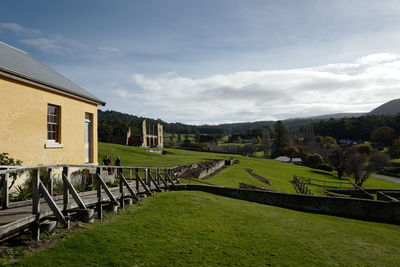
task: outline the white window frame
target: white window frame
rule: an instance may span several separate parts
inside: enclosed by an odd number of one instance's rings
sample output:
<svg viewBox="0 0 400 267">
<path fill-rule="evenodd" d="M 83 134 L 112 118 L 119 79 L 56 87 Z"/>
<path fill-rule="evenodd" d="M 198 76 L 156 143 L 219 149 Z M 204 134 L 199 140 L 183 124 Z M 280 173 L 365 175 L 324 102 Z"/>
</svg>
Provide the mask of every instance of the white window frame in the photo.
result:
<svg viewBox="0 0 400 267">
<path fill-rule="evenodd" d="M 46 134 L 47 132 L 47 141 L 45 145 L 45 148 L 61 148 L 65 147 L 61 143 L 61 107 L 57 105 L 52 104 L 48 104 L 47 107 L 47 124 L 46 122 L 47 129 Z M 55 123 L 49 121 L 49 116 L 54 116 L 48 112 L 49 106 L 52 106 L 57 108 L 57 122 Z M 48 139 L 49 137 L 49 125 L 55 125 L 57 126 L 57 130 L 56 135 L 57 135 L 57 139 Z"/>
</svg>

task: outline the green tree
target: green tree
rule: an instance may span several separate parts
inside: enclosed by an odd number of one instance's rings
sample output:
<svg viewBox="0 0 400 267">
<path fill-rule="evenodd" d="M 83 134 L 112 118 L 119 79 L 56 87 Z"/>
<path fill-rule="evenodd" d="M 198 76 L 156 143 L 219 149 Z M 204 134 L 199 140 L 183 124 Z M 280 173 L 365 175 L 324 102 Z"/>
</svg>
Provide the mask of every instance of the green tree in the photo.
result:
<svg viewBox="0 0 400 267">
<path fill-rule="evenodd" d="M 389 158 L 385 154 L 375 151 L 371 152 L 370 156 L 361 153 L 353 149 L 350 154 L 347 162 L 347 166 L 346 170 L 347 174 L 352 175 L 356 184 L 361 187 L 369 177 L 371 172 L 378 171 L 384 167 L 389 165 Z"/>
<path fill-rule="evenodd" d="M 277 150 L 280 150 L 289 145 L 290 143 L 288 132 L 286 127 L 282 121 L 277 121 L 274 126 L 275 138 L 275 145 Z"/>
<path fill-rule="evenodd" d="M 283 155 L 284 155 L 292 159 L 292 158 L 299 157 L 300 151 L 299 147 L 297 146 L 288 146 L 282 149 Z"/>
<path fill-rule="evenodd" d="M 348 158 L 348 151 L 345 149 L 337 147 L 330 152 L 328 156 L 328 161 L 333 167 L 337 172 L 338 178 L 341 179 L 346 169 L 346 165 Z"/>
<path fill-rule="evenodd" d="M 394 158 L 400 158 L 400 138 L 399 138 L 395 140 L 394 139 L 392 146 L 390 150 L 391 156 Z"/>
<path fill-rule="evenodd" d="M 380 127 L 375 130 L 371 133 L 371 141 L 376 144 L 380 145 L 389 146 L 392 144 L 397 135 L 396 131 L 392 128 L 387 126 L 383 126 L 385 127 Z"/>
</svg>

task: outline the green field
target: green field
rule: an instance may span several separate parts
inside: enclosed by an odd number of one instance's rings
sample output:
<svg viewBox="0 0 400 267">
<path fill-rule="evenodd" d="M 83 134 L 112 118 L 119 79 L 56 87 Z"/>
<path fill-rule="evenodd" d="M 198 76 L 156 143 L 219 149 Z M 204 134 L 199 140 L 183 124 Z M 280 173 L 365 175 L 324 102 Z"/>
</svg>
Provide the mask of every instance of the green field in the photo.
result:
<svg viewBox="0 0 400 267">
<path fill-rule="evenodd" d="M 25 255 L 15 266 L 213 266 L 217 265 L 232 266 L 397 266 L 400 259 L 400 226 L 362 221 L 302 212 L 212 195 L 202 192 L 181 192 L 160 193 L 146 199 L 139 205 L 132 206 L 116 215 L 110 215 L 104 223 L 97 222 L 78 234 L 67 238 L 50 248 L 31 255 Z M 269 179 L 272 184 L 271 188 L 279 191 L 294 193 L 295 191 L 290 181 L 294 174 L 307 177 L 336 181 L 336 174 L 271 160 L 234 155 L 240 162 L 225 169 L 206 181 L 218 185 L 237 187 L 239 182 L 269 187 L 254 178 L 246 172 L 244 168 L 251 168 L 258 174 Z M 121 156 L 123 165 L 144 166 L 171 166 L 201 161 L 214 158 L 228 158 L 233 155 L 216 154 L 172 149 L 164 149 L 168 153 L 161 155 L 148 152 L 141 148 L 99 143 L 99 162 L 106 154 L 112 157 Z M 367 185 L 371 187 L 400 188 L 400 186 L 383 180 L 370 178 Z M 0 263 L 6 263 L 7 259 L 1 259 Z"/>
<path fill-rule="evenodd" d="M 99 163 L 105 155 L 109 155 L 114 160 L 118 155 L 122 160 L 122 165 L 131 166 L 169 166 L 182 165 L 211 159 L 228 158 L 234 157 L 239 160 L 239 163 L 227 168 L 211 178 L 207 180 L 207 182 L 223 186 L 238 187 L 240 182 L 267 187 L 282 192 L 295 193 L 295 189 L 290 182 L 294 175 L 317 179 L 333 181 L 337 181 L 335 173 L 312 169 L 304 166 L 300 166 L 261 158 L 253 158 L 237 155 L 233 155 L 191 151 L 175 149 L 164 149 L 167 153 L 164 155 L 159 155 L 154 153 L 146 152 L 144 148 L 103 143 L 99 143 Z M 400 189 L 400 185 L 381 179 L 370 177 L 365 184 L 365 187 L 370 188 L 393 189 Z M 267 186 L 260 182 L 245 171 L 245 168 L 250 168 L 258 174 L 266 178 L 271 182 L 272 186 Z M 316 190 L 315 194 L 320 194 L 323 192 Z"/>
<path fill-rule="evenodd" d="M 294 211 L 271 206 L 216 196 L 201 192 L 169 192 L 158 194 L 154 197 L 146 199 L 140 206 L 132 206 L 118 215 L 114 215 L 105 223 L 96 223 L 79 234 L 61 242 L 49 249 L 24 258 L 15 266 L 202 266 L 359 266 L 397 266 L 400 261 L 400 226 L 368 222 Z"/>
</svg>

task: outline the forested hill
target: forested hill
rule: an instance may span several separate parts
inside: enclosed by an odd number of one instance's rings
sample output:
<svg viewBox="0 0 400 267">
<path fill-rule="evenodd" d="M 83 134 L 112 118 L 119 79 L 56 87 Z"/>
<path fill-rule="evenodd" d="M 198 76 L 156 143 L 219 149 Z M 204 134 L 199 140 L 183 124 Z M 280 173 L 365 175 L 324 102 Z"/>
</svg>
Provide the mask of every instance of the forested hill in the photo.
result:
<svg viewBox="0 0 400 267">
<path fill-rule="evenodd" d="M 154 119 L 136 116 L 136 115 L 127 114 L 115 111 L 104 111 L 98 110 L 98 124 L 99 140 L 105 142 L 116 142 L 115 138 L 125 136 L 130 127 L 134 136 L 141 136 L 141 122 L 145 119 L 151 124 L 160 123 L 164 125 L 164 131 L 168 133 L 205 134 L 228 134 L 232 132 L 243 132 L 249 129 L 255 129 L 273 125 L 275 123 L 271 121 L 268 122 L 242 123 L 215 125 L 204 125 L 198 126 L 179 123 L 168 123 L 158 119 Z"/>
<path fill-rule="evenodd" d="M 114 111 L 104 111 L 98 110 L 99 126 L 99 140 L 105 142 L 114 142 L 113 139 L 116 136 L 126 136 L 129 127 L 133 131 L 133 135 L 140 136 L 141 132 L 141 123 L 145 118 L 150 124 L 161 123 L 164 125 L 164 131 L 168 133 L 203 134 L 223 134 L 242 133 L 244 132 L 267 127 L 273 127 L 275 121 L 266 121 L 250 122 L 234 123 L 215 125 L 203 125 L 199 126 L 180 123 L 169 123 L 165 122 L 160 119 L 154 119 L 142 117 Z M 299 127 L 312 122 L 310 119 L 297 119 L 291 120 L 284 121 L 286 125 L 289 129 Z"/>
<path fill-rule="evenodd" d="M 214 125 L 204 125 L 198 126 L 179 123 L 168 123 L 158 119 L 146 118 L 114 111 L 103 111 L 99 110 L 99 127 L 98 125 L 99 140 L 105 142 L 119 143 L 124 142 L 128 128 L 131 128 L 133 136 L 141 136 L 141 123 L 145 118 L 150 124 L 161 123 L 164 125 L 164 130 L 166 133 L 185 134 L 215 134 L 222 135 L 243 134 L 266 127 L 273 128 L 275 121 L 265 121 L 237 123 Z M 388 126 L 400 132 L 400 115 L 379 115 L 375 116 L 369 115 L 359 117 L 332 119 L 327 120 L 319 119 L 294 119 L 282 121 L 289 130 L 302 127 L 302 126 L 312 124 L 317 135 L 332 136 L 338 139 L 368 140 L 371 133 L 374 129 L 384 126 Z"/>
<path fill-rule="evenodd" d="M 125 136 L 130 127 L 134 136 L 141 136 L 141 123 L 145 118 L 150 124 L 162 123 L 164 126 L 164 131 L 168 133 L 195 134 L 226 134 L 243 133 L 250 131 L 267 127 L 272 128 L 276 121 L 265 121 L 249 122 L 231 123 L 216 125 L 203 125 L 199 126 L 180 123 L 168 123 L 160 119 L 147 118 L 115 111 L 98 111 L 99 125 L 99 140 L 105 142 L 116 142 L 115 137 L 121 138 Z M 306 118 L 304 119 L 293 119 L 285 120 L 284 123 L 289 130 L 291 129 L 298 128 L 319 120 L 317 119 Z"/>
</svg>

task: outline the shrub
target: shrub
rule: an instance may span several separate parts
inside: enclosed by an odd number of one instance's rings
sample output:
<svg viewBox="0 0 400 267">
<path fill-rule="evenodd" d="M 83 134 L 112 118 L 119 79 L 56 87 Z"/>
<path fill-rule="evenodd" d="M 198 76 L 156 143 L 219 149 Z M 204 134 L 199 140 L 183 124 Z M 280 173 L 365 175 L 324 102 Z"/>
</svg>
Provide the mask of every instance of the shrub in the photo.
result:
<svg viewBox="0 0 400 267">
<path fill-rule="evenodd" d="M 306 156 L 304 163 L 305 165 L 310 167 L 315 168 L 320 165 L 324 164 L 324 161 L 321 155 L 317 153 L 313 153 Z"/>
<path fill-rule="evenodd" d="M 315 167 L 318 169 L 320 169 L 326 171 L 332 171 L 333 169 L 334 168 L 330 165 L 326 163 L 322 163 L 324 164 L 320 164 Z"/>
</svg>

